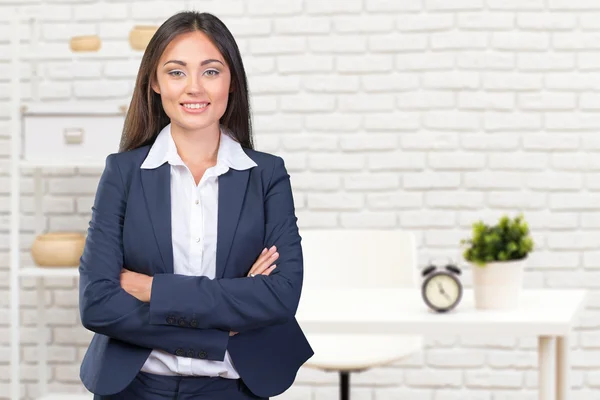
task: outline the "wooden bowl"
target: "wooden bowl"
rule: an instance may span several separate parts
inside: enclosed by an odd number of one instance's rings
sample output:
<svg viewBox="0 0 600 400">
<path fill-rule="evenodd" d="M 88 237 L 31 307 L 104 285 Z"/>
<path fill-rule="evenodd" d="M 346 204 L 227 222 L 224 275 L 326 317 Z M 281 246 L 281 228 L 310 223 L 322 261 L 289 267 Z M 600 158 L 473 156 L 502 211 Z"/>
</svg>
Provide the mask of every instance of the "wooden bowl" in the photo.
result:
<svg viewBox="0 0 600 400">
<path fill-rule="evenodd" d="M 129 38 L 129 42 L 132 49 L 137 50 L 145 50 L 146 47 L 158 28 L 157 26 L 151 26 L 137 25 L 130 31 Z"/>
<path fill-rule="evenodd" d="M 70 43 L 70 47 L 73 52 L 94 52 L 99 50 L 101 46 L 101 41 L 99 37 L 95 35 L 89 35 L 85 36 L 75 36 L 71 38 Z"/>
<path fill-rule="evenodd" d="M 82 256 L 85 244 L 86 237 L 83 233 L 69 232 L 53 232 L 42 234 L 37 236 L 32 246 L 31 251 L 32 257 L 34 261 L 38 266 L 47 267 L 78 267 L 80 263 L 80 257 Z"/>
</svg>

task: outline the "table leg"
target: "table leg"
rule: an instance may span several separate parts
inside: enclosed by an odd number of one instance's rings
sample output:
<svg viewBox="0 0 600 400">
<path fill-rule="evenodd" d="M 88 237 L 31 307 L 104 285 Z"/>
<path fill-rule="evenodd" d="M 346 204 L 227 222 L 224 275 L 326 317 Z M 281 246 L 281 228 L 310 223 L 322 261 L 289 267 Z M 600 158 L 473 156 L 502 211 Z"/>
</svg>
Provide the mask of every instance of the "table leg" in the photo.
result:
<svg viewBox="0 0 600 400">
<path fill-rule="evenodd" d="M 569 356 L 570 354 L 569 339 L 567 335 L 557 337 L 556 346 L 556 400 L 565 400 L 570 399 L 570 391 L 571 387 L 570 382 L 570 360 Z"/>
<path fill-rule="evenodd" d="M 554 349 L 554 341 L 553 337 L 543 336 L 538 337 L 538 352 L 539 374 L 538 380 L 539 390 L 539 400 L 553 400 L 554 396 L 553 395 L 555 387 L 553 378 L 557 375 L 553 371 L 552 365 Z"/>
</svg>

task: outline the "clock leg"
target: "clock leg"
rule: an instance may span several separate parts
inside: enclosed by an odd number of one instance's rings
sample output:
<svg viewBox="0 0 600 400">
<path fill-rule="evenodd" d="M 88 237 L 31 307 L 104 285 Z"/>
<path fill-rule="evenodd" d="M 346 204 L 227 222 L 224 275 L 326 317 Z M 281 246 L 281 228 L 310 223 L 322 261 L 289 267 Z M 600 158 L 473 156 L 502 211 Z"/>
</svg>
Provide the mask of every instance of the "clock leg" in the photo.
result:
<svg viewBox="0 0 600 400">
<path fill-rule="evenodd" d="M 569 358 L 570 354 L 569 339 L 567 335 L 557 337 L 556 350 L 556 400 L 566 400 L 570 399 L 570 391 L 571 387 L 570 382 L 570 360 Z"/>
<path fill-rule="evenodd" d="M 553 373 L 553 357 L 555 346 L 553 346 L 554 342 L 554 338 L 547 336 L 540 336 L 538 339 L 538 354 L 539 374 L 538 378 L 539 394 L 539 400 L 553 400 L 554 396 L 553 395 L 555 387 L 554 382 L 554 377 L 557 375 Z"/>
</svg>

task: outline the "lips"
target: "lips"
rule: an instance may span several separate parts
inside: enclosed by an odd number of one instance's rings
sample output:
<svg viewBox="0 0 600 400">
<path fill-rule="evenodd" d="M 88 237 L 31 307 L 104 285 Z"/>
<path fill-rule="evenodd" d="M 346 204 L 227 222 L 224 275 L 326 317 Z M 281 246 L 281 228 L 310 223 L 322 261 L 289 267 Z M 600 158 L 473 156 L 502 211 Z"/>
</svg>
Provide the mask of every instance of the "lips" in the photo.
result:
<svg viewBox="0 0 600 400">
<path fill-rule="evenodd" d="M 206 111 L 210 105 L 210 103 L 206 102 L 203 102 L 199 103 L 180 103 L 180 105 L 185 112 L 188 113 L 194 114 L 198 114 L 202 113 Z"/>
<path fill-rule="evenodd" d="M 187 108 L 203 108 L 206 106 L 210 105 L 210 102 L 199 102 L 193 103 L 195 102 L 190 102 L 188 103 L 180 103 L 180 105 L 185 106 L 183 107 L 188 106 Z"/>
</svg>

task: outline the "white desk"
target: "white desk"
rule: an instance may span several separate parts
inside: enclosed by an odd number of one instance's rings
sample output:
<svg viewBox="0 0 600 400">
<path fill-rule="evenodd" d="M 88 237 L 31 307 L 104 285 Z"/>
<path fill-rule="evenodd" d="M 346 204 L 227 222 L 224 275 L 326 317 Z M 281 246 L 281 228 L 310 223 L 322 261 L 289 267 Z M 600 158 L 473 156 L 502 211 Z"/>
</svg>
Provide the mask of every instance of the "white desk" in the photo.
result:
<svg viewBox="0 0 600 400">
<path fill-rule="evenodd" d="M 570 387 L 569 337 L 577 315 L 585 306 L 586 290 L 559 290 L 545 289 L 524 291 L 519 309 L 509 311 L 475 310 L 472 290 L 465 290 L 461 303 L 451 313 L 439 314 L 429 311 L 422 300 L 420 290 L 408 289 L 304 289 L 296 317 L 303 329 L 308 333 L 370 333 L 423 335 L 438 335 L 442 333 L 450 335 L 492 335 L 507 336 L 531 335 L 538 337 L 539 373 L 539 400 L 570 400 Z M 556 368 L 552 371 L 554 356 Z"/>
</svg>

